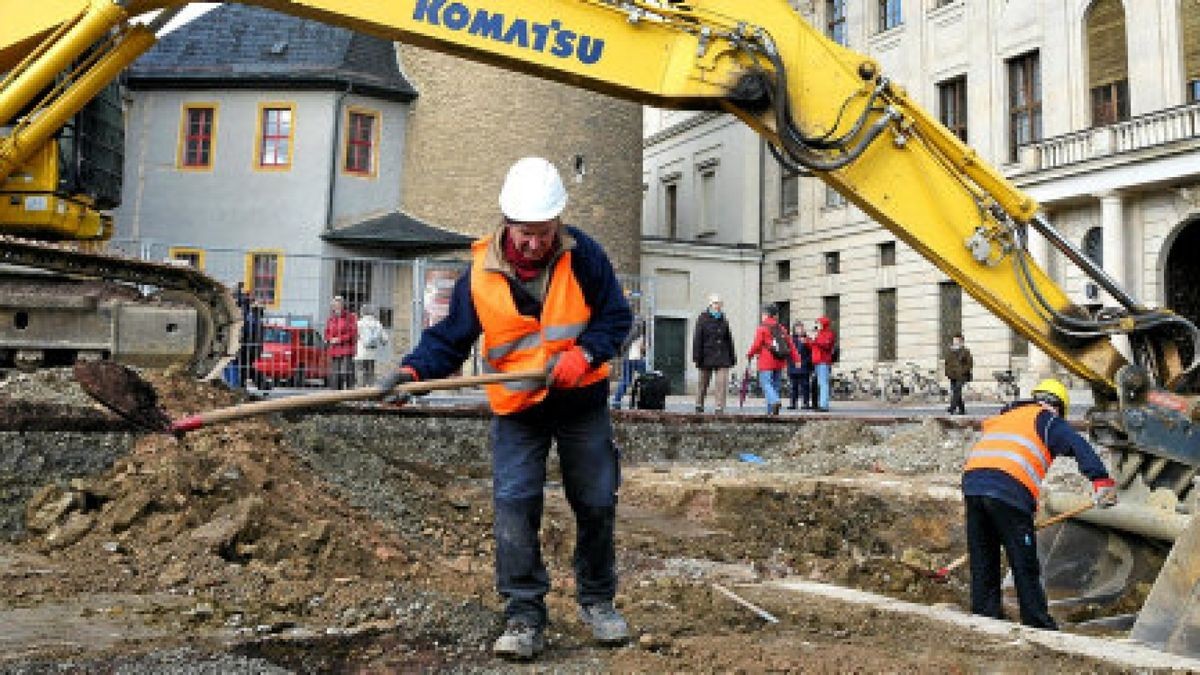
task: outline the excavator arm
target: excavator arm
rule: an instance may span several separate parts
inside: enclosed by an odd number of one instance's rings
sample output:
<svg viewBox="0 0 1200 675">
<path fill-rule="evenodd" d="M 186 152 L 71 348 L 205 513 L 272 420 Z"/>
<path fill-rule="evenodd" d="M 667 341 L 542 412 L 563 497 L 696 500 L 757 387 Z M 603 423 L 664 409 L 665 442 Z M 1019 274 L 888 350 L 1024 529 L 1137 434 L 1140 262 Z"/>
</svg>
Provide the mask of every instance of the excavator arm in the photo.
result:
<svg viewBox="0 0 1200 675">
<path fill-rule="evenodd" d="M 1176 514 L 1197 497 L 1192 481 L 1200 464 L 1197 401 L 1158 389 L 1173 386 L 1193 368 L 1200 340 L 1193 324 L 1169 312 L 1141 306 L 1042 218 L 1037 204 L 917 105 L 872 59 L 835 44 L 809 25 L 783 0 L 246 0 L 250 3 L 659 107 L 730 111 L 761 135 L 786 171 L 816 175 L 934 264 L 1005 323 L 1091 386 L 1098 397 L 1092 433 L 1116 452 L 1115 473 L 1131 503 L 1091 514 L 1113 526 L 1173 540 L 1184 527 Z M 0 70 L 10 71 L 0 84 L 0 129 L 0 181 L 37 158 L 64 123 L 151 44 L 156 27 L 129 27 L 128 18 L 159 9 L 158 23 L 184 3 L 161 0 L 0 0 Z M 1139 636 L 1171 646 L 1173 629 L 1195 633 L 1198 607 L 1175 602 L 1200 588 L 1200 521 L 1192 518 L 1155 590 Z M 1030 231 L 1037 231 L 1120 305 L 1097 312 L 1078 307 L 1033 261 L 1026 248 Z M 1184 364 L 1171 333 L 1190 336 L 1192 363 Z M 1109 338 L 1127 334 L 1135 363 L 1129 364 Z M 1200 646 L 1176 644 L 1175 649 L 1195 652 Z"/>
<path fill-rule="evenodd" d="M 414 44 L 659 107 L 728 110 L 762 134 L 787 169 L 819 176 L 932 262 L 993 313 L 1073 373 L 1109 394 L 1116 391 L 1116 373 L 1126 361 L 1106 337 L 1181 323 L 1179 318 L 1141 308 L 1038 216 L 1038 205 L 921 109 L 898 84 L 889 81 L 874 61 L 828 40 L 799 17 L 786 1 L 698 0 L 561 0 L 553 2 L 513 2 L 509 0 L 261 0 L 248 3 Z M 151 0 L 57 0 L 34 3 L 0 0 L 0 63 L 13 69 L 0 92 L 0 125 L 6 124 L 99 40 L 108 48 L 35 114 L 17 122 L 15 132 L 0 141 L 0 181 L 29 160 L 81 106 L 154 42 L 152 29 L 126 26 L 127 17 L 186 4 Z M 1040 231 L 1124 305 L 1118 315 L 1089 317 L 1031 260 L 1024 247 L 1028 227 Z M 1154 340 L 1153 376 L 1160 382 L 1174 381 L 1185 369 L 1167 341 Z"/>
</svg>

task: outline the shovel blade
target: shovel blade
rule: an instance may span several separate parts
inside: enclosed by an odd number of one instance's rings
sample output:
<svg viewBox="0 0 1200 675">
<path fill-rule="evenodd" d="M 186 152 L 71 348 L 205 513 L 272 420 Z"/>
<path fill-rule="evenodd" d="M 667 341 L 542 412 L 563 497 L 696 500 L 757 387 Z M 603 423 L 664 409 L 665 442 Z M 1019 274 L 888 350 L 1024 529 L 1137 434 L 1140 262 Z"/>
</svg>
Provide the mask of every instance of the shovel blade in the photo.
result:
<svg viewBox="0 0 1200 675">
<path fill-rule="evenodd" d="M 73 376 L 85 393 L 119 416 L 143 429 L 166 432 L 172 422 L 159 405 L 157 393 L 152 386 L 130 368 L 110 361 L 77 362 L 73 370 Z"/>
<path fill-rule="evenodd" d="M 1200 518 L 1193 516 L 1185 530 L 1176 540 L 1130 633 L 1133 638 L 1168 652 L 1194 657 L 1200 656 Z"/>
</svg>

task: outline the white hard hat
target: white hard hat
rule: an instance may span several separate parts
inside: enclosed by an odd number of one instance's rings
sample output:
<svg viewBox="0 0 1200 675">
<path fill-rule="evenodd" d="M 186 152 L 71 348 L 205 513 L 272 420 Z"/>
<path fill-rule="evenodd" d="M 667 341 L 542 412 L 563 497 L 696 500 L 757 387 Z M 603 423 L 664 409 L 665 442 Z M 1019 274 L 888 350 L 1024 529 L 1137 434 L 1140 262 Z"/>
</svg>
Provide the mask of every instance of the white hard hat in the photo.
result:
<svg viewBox="0 0 1200 675">
<path fill-rule="evenodd" d="M 537 157 L 528 157 L 518 160 L 509 170 L 499 196 L 500 210 L 506 218 L 513 221 L 534 222 L 550 220 L 560 215 L 567 203 L 567 193 L 558 171 L 548 160 Z"/>
<path fill-rule="evenodd" d="M 711 293 L 708 297 L 708 302 L 710 305 L 714 304 L 718 304 L 723 303 L 718 293 Z"/>
</svg>

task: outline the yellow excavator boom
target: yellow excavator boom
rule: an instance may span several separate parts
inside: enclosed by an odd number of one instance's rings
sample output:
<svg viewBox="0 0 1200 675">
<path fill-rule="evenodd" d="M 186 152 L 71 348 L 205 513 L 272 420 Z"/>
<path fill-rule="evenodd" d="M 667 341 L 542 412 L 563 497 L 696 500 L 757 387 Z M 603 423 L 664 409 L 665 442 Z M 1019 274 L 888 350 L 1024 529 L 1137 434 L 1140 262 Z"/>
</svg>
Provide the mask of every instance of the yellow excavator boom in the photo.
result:
<svg viewBox="0 0 1200 675">
<path fill-rule="evenodd" d="M 1110 391 L 1124 357 L 1097 333 L 1082 339 L 1064 340 L 1052 317 L 1076 312 L 1064 292 L 1030 261 L 1019 245 L 1017 228 L 1037 224 L 1037 205 L 915 104 L 898 84 L 888 82 L 874 61 L 832 42 L 809 25 L 783 0 L 694 0 L 689 2 L 592 0 L 529 1 L 493 0 L 408 0 L 387 3 L 368 0 L 262 0 L 249 3 L 453 54 L 659 107 L 729 110 L 762 134 L 776 151 L 792 157 L 789 168 L 810 170 L 939 267 L 983 305 L 1079 377 Z M 63 66 L 81 57 L 108 30 L 123 25 L 129 16 L 180 5 L 159 0 L 48 2 L 0 1 L 0 62 L 15 69 L 0 91 L 0 118 L 33 104 L 31 92 L 43 90 Z M 0 142 L 0 181 L 48 141 L 56 127 L 150 45 L 146 29 L 134 28 L 113 39 L 114 46 L 32 121 L 18 122 L 16 131 Z M 45 40 L 42 56 L 19 68 L 35 37 Z M 797 151 L 796 139 L 813 141 Z"/>
</svg>

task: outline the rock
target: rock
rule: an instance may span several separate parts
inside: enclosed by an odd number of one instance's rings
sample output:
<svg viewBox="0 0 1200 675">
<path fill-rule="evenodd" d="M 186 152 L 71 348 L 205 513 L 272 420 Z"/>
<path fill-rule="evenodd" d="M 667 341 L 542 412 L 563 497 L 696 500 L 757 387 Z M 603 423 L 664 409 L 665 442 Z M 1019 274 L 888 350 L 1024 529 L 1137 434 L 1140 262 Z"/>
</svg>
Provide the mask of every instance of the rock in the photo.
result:
<svg viewBox="0 0 1200 675">
<path fill-rule="evenodd" d="M 186 564 L 182 561 L 178 561 L 169 565 L 159 574 L 158 579 L 159 584 L 164 587 L 175 587 L 180 585 L 187 581 L 189 577 L 189 573 Z"/>
<path fill-rule="evenodd" d="M 73 478 L 69 484 L 73 491 L 101 498 L 106 500 L 111 498 L 111 487 L 100 480 L 91 478 Z"/>
<path fill-rule="evenodd" d="M 302 554 L 311 555 L 316 554 L 324 544 L 328 542 L 330 534 L 330 521 L 320 520 L 315 522 L 307 528 L 299 533 L 297 540 L 297 546 Z"/>
<path fill-rule="evenodd" d="M 107 514 L 112 532 L 120 532 L 127 529 L 147 512 L 152 502 L 152 498 L 145 494 L 133 494 L 117 501 Z"/>
<path fill-rule="evenodd" d="M 102 549 L 106 552 L 112 554 L 118 554 L 124 552 L 119 542 L 113 541 L 107 541 L 102 544 Z"/>
<path fill-rule="evenodd" d="M 64 524 L 53 529 L 47 534 L 44 540 L 47 546 L 52 549 L 59 549 L 73 545 L 83 538 L 94 527 L 96 519 L 93 514 L 72 513 Z"/>
<path fill-rule="evenodd" d="M 387 562 L 394 559 L 406 560 L 402 553 L 391 547 L 380 545 L 375 548 L 374 551 L 376 558 L 382 562 Z"/>
<path fill-rule="evenodd" d="M 185 616 L 194 621 L 202 622 L 212 617 L 216 611 L 211 603 L 201 602 L 196 605 L 192 608 L 184 612 Z"/>
<path fill-rule="evenodd" d="M 26 528 L 33 532 L 47 532 L 57 524 L 76 503 L 75 494 L 62 491 L 57 485 L 47 485 L 39 490 L 30 500 L 27 507 L 25 516 Z"/>
<path fill-rule="evenodd" d="M 669 636 L 647 633 L 641 636 L 638 641 L 639 647 L 648 651 L 653 651 L 657 652 L 669 649 L 673 644 L 672 640 Z"/>
<path fill-rule="evenodd" d="M 285 612 L 300 611 L 308 602 L 307 594 L 301 589 L 294 588 L 291 584 L 283 583 L 277 583 L 272 585 L 266 594 L 264 600 L 265 604 L 276 611 Z"/>
<path fill-rule="evenodd" d="M 250 496 L 239 500 L 233 504 L 226 505 L 217 510 L 209 522 L 191 531 L 190 536 L 194 541 L 202 543 L 214 552 L 226 548 L 241 536 L 251 524 L 254 517 L 264 504 L 259 497 Z"/>
</svg>

